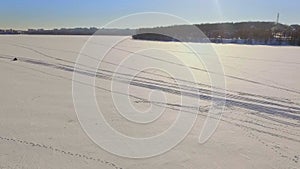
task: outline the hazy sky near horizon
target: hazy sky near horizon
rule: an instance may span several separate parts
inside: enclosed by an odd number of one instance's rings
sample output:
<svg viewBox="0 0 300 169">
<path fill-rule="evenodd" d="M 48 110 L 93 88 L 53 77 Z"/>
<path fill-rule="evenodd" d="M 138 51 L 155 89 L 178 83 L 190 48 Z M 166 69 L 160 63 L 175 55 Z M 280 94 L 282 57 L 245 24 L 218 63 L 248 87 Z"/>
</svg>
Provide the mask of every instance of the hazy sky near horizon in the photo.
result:
<svg viewBox="0 0 300 169">
<path fill-rule="evenodd" d="M 300 0 L 210 0 L 124 0 L 2 0 L 0 3 L 0 27 L 5 29 L 10 28 L 18 29 L 39 28 L 83 27 L 100 27 L 113 20 L 131 14 L 141 12 L 160 12 L 167 13 L 181 17 L 193 23 L 229 22 L 250 21 L 275 21 L 277 13 L 280 12 L 280 22 L 287 24 L 300 24 L 300 16 L 298 12 L 300 6 Z M 149 26 L 147 23 L 141 23 L 140 27 Z"/>
</svg>

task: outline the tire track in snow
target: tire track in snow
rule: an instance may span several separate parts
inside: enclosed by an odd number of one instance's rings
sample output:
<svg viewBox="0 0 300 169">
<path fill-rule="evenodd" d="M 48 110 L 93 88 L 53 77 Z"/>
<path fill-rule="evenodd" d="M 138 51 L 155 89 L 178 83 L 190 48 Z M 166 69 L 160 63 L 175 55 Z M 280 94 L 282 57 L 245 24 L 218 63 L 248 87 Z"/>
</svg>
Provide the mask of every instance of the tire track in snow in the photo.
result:
<svg viewBox="0 0 300 169">
<path fill-rule="evenodd" d="M 250 100 L 248 98 L 243 98 L 239 96 L 235 95 L 227 95 L 226 102 L 227 105 L 240 107 L 243 108 L 274 115 L 285 117 L 300 121 L 300 112 L 299 114 L 300 107 L 288 107 L 271 102 L 261 102 L 258 100 L 251 100 L 252 102 L 246 102 Z M 196 93 L 195 95 L 194 91 L 186 90 L 180 90 L 176 88 L 169 88 L 171 86 L 158 84 L 158 85 L 151 81 L 146 83 L 143 81 L 130 81 L 123 77 L 119 77 L 118 81 L 124 83 L 150 89 L 163 91 L 168 93 L 201 99 L 210 101 L 214 100 L 215 101 L 223 101 L 223 98 L 221 98 L 207 94 L 207 91 L 204 89 L 197 88 L 197 90 L 200 94 Z M 67 66 L 60 64 L 58 65 L 38 60 L 24 58 L 20 58 L 19 61 L 28 63 L 40 65 L 57 69 L 69 72 L 74 72 L 74 67 Z M 111 75 L 106 73 L 101 72 L 101 73 L 96 74 L 96 77 L 108 80 L 111 80 Z M 93 77 L 95 76 L 95 72 L 91 72 L 83 70 L 76 70 L 76 72 L 81 74 Z M 294 125 L 299 126 L 299 124 L 295 124 L 289 123 L 289 125 Z M 280 107 L 273 107 L 278 106 Z"/>
</svg>

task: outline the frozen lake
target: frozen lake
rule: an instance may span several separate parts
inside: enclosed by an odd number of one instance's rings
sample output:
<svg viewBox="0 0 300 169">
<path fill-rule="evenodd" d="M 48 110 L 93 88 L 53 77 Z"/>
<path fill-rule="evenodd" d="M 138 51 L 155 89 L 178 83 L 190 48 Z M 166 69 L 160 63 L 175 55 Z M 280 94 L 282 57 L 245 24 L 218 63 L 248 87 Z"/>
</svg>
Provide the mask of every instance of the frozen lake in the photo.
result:
<svg viewBox="0 0 300 169">
<path fill-rule="evenodd" d="M 248 168 L 288 168 L 295 169 L 300 167 L 300 54 L 300 48 L 294 47 L 234 45 L 226 44 L 182 44 L 175 42 L 158 42 L 133 40 L 129 37 L 101 36 L 93 38 L 85 45 L 89 37 L 85 36 L 0 36 L 0 92 L 0 168 L 79 168 L 124 168 L 129 169 L 168 168 L 172 169 L 191 168 Z M 100 148 L 89 138 L 80 125 L 73 103 L 72 88 L 73 69 L 82 77 L 95 76 L 95 95 L 96 101 L 107 122 L 116 130 L 129 136 L 140 138 L 154 136 L 168 129 L 176 118 L 179 111 L 197 114 L 197 119 L 194 126 L 185 139 L 168 152 L 151 158 L 141 159 L 133 159 L 116 156 Z M 219 126 L 205 144 L 198 144 L 198 138 L 213 100 L 222 96 L 226 96 L 226 103 Z M 151 124 L 132 123 L 117 112 L 127 111 L 129 105 L 139 112 L 146 112 L 151 109 L 149 118 L 159 111 L 163 111 Z M 218 56 L 224 74 L 215 71 L 212 56 Z M 224 85 L 211 86 L 213 76 L 225 78 Z M 84 63 L 75 64 L 81 50 L 81 56 L 88 58 Z M 92 124 L 101 128 L 105 124 Z M 73 80 L 77 84 L 84 84 L 84 82 Z M 92 68 L 94 64 L 98 66 L 97 71 Z M 186 45 L 196 50 L 191 52 Z M 98 59 L 103 56 L 101 63 Z M 18 61 L 11 61 L 16 57 Z"/>
</svg>

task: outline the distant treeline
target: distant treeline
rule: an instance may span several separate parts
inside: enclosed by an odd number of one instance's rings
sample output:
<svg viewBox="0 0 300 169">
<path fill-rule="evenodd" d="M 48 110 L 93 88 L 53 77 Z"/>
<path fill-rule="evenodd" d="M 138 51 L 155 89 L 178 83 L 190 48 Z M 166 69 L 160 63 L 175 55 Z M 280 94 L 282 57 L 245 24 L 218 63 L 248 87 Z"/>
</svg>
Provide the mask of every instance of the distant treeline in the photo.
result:
<svg viewBox="0 0 300 169">
<path fill-rule="evenodd" d="M 147 40 L 168 41 L 198 42 L 230 43 L 247 44 L 253 44 L 276 45 L 295 45 L 300 46 L 300 25 L 290 25 L 276 24 L 273 22 L 242 22 L 240 23 L 224 23 L 208 24 L 186 25 L 179 25 L 164 27 L 146 28 L 142 28 L 137 30 L 137 34 L 132 36 L 134 40 L 135 39 Z M 197 29 L 200 29 L 203 33 L 202 35 Z"/>
<path fill-rule="evenodd" d="M 11 29 L 5 30 L 1 30 L 0 28 L 0 34 L 24 34 L 43 35 L 95 35 L 111 35 L 130 36 L 136 33 L 134 29 L 100 29 L 93 27 L 91 28 L 69 28 L 53 29 L 49 30 L 43 29 L 29 29 L 25 31 L 15 30 Z"/>
<path fill-rule="evenodd" d="M 99 29 L 94 27 L 88 28 L 66 28 L 46 30 L 47 29 L 29 29 L 25 31 L 15 30 L 11 29 L 7 30 L 0 30 L 0 34 L 24 34 L 47 35 L 108 35 L 131 36 L 135 39 L 147 40 L 166 41 L 200 42 L 226 43 L 249 44 L 276 45 L 295 45 L 300 46 L 300 25 L 287 25 L 271 22 L 241 22 L 239 23 L 223 23 L 207 24 L 185 25 L 177 25 L 165 27 L 146 28 L 136 29 Z"/>
</svg>

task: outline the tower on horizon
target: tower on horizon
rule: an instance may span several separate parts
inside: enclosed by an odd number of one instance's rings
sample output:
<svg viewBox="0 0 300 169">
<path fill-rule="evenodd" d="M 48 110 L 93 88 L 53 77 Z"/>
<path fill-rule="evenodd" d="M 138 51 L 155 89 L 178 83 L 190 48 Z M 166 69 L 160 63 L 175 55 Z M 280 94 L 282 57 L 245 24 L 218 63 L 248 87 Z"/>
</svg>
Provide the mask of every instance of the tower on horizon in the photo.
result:
<svg viewBox="0 0 300 169">
<path fill-rule="evenodd" d="M 277 26 L 279 22 L 280 13 L 277 13 L 277 17 L 276 24 Z"/>
</svg>

